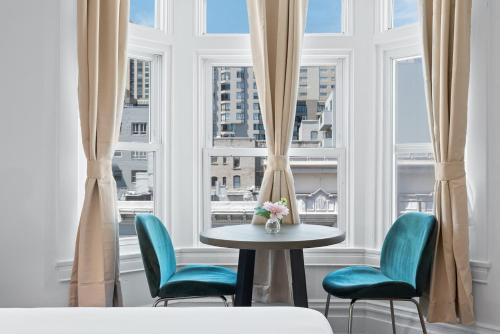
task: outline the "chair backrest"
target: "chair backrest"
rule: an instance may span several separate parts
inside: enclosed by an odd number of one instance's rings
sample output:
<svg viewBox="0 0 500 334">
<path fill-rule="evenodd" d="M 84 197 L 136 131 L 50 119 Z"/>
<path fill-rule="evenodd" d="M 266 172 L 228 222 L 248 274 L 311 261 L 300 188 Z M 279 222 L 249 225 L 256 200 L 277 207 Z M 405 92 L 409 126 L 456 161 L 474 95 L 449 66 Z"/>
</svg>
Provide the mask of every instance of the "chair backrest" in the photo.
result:
<svg viewBox="0 0 500 334">
<path fill-rule="evenodd" d="M 380 269 L 383 273 L 390 278 L 401 281 L 405 281 L 413 286 L 419 295 L 425 290 L 429 281 L 430 273 L 434 252 L 436 219 L 433 215 L 417 212 L 410 212 L 400 216 L 392 226 L 389 231 L 386 237 L 382 248 Z"/>
<path fill-rule="evenodd" d="M 169 235 L 165 227 L 157 217 L 151 214 L 137 214 L 135 220 L 135 225 L 146 275 L 152 298 L 157 297 L 161 286 L 167 282 L 176 271 L 176 261 L 175 252 Z"/>
</svg>

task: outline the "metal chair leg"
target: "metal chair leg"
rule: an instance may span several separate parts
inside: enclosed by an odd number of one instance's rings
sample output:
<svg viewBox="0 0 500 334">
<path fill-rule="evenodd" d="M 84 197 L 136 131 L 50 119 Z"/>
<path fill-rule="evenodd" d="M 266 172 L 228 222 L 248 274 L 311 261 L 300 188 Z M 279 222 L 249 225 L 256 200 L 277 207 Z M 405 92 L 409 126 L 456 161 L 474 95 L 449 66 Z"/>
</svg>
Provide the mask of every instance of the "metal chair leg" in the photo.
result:
<svg viewBox="0 0 500 334">
<path fill-rule="evenodd" d="M 353 299 L 350 304 L 349 311 L 348 329 L 348 334 L 352 334 L 352 328 L 353 314 L 353 310 L 354 304 L 356 301 L 357 300 Z"/>
<path fill-rule="evenodd" d="M 331 295 L 329 294 L 328 293 L 326 303 L 325 310 L 324 314 L 327 319 L 328 317 L 328 315 L 330 303 Z"/>
<path fill-rule="evenodd" d="M 423 333 L 423 334 L 427 334 L 425 323 L 425 321 L 419 304 L 416 300 L 412 299 L 409 299 L 409 301 L 413 302 L 416 306 L 418 313 L 422 329 Z"/>
<path fill-rule="evenodd" d="M 164 302 L 164 306 L 167 306 L 168 300 L 168 299 L 159 298 L 153 303 L 153 307 L 157 307 L 161 302 Z"/>
<path fill-rule="evenodd" d="M 164 303 L 164 307 L 167 307 L 168 305 L 168 300 L 165 300 Z"/>
<path fill-rule="evenodd" d="M 229 305 L 226 297 L 225 296 L 221 296 L 219 297 L 223 300 L 225 307 L 229 307 Z"/>
<path fill-rule="evenodd" d="M 392 298 L 390 301 L 390 306 L 391 316 L 392 326 L 393 334 L 396 334 L 395 318 L 394 311 L 394 304 Z"/>
</svg>

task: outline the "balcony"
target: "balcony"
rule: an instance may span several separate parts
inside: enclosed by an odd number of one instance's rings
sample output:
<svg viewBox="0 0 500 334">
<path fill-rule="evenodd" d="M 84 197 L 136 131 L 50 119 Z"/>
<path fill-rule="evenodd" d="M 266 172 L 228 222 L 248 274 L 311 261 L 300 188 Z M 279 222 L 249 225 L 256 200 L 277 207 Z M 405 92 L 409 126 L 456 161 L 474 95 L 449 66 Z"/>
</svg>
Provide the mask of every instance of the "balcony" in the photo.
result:
<svg viewBox="0 0 500 334">
<path fill-rule="evenodd" d="M 331 110 L 325 109 L 321 114 L 319 120 L 319 129 L 320 131 L 324 131 L 331 130 L 333 123 L 333 113 Z"/>
<path fill-rule="evenodd" d="M 331 138 L 323 138 L 321 141 L 321 147 L 326 148 L 331 148 L 335 147 L 334 143 L 333 138 L 329 137 Z"/>
</svg>

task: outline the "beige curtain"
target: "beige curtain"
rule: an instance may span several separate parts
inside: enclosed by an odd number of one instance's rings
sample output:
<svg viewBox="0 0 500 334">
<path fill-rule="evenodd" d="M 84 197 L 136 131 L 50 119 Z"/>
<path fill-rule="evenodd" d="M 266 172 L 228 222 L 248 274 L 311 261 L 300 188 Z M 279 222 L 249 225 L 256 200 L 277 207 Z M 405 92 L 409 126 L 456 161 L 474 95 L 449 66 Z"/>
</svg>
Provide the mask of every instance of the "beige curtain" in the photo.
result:
<svg viewBox="0 0 500 334">
<path fill-rule="evenodd" d="M 435 211 L 439 224 L 435 258 L 432 275 L 428 309 L 428 321 L 433 322 L 445 322 L 471 324 L 474 320 L 471 272 L 469 264 L 468 217 L 466 183 L 464 164 L 464 149 L 466 138 L 469 71 L 471 0 L 422 0 L 423 52 L 428 114 L 435 159 Z"/>
<path fill-rule="evenodd" d="M 126 69 L 126 50 L 129 0 L 78 0 L 77 15 L 79 78 L 79 103 L 82 139 L 87 162 L 87 178 L 85 186 L 85 197 L 78 230 L 70 289 L 70 306 L 118 306 L 122 305 L 119 277 L 119 250 L 117 224 L 119 218 L 116 205 L 116 186 L 112 173 L 113 146 L 116 142 L 119 134 L 125 87 Z"/>
<path fill-rule="evenodd" d="M 301 50 L 306 14 L 307 0 L 247 0 L 250 26 L 253 66 L 258 90 L 260 106 L 264 123 L 268 153 L 267 164 L 259 196 L 259 203 L 266 201 L 277 201 L 283 197 L 288 198 L 291 214 L 284 219 L 284 223 L 300 223 L 295 196 L 294 182 L 288 159 L 288 153 L 293 133 Z M 288 254 L 283 251 L 263 251 L 256 254 L 255 291 L 255 299 L 264 302 L 291 302 L 289 259 Z M 263 219 L 255 216 L 252 223 L 264 223 Z"/>
</svg>

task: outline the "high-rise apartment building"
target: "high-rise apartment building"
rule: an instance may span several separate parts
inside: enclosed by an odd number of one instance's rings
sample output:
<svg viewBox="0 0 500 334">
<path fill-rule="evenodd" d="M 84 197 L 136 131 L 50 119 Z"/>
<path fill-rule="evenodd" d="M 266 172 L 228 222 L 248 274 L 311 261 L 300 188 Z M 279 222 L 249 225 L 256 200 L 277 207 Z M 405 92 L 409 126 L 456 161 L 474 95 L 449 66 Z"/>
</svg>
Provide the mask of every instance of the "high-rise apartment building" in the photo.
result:
<svg viewBox="0 0 500 334">
<path fill-rule="evenodd" d="M 150 89 L 151 61 L 147 60 L 143 60 L 135 58 L 130 58 L 129 62 L 126 85 L 126 99 L 124 103 L 134 105 L 149 105 Z"/>
<path fill-rule="evenodd" d="M 230 137 L 250 137 L 256 140 L 265 140 L 265 132 L 260 108 L 256 83 L 252 67 L 219 66 L 213 68 L 213 138 Z M 304 66 L 300 70 L 293 139 L 299 141 L 299 129 L 303 120 L 318 120 L 325 107 L 325 103 L 329 96 L 334 96 L 336 75 L 334 66 Z"/>
</svg>

